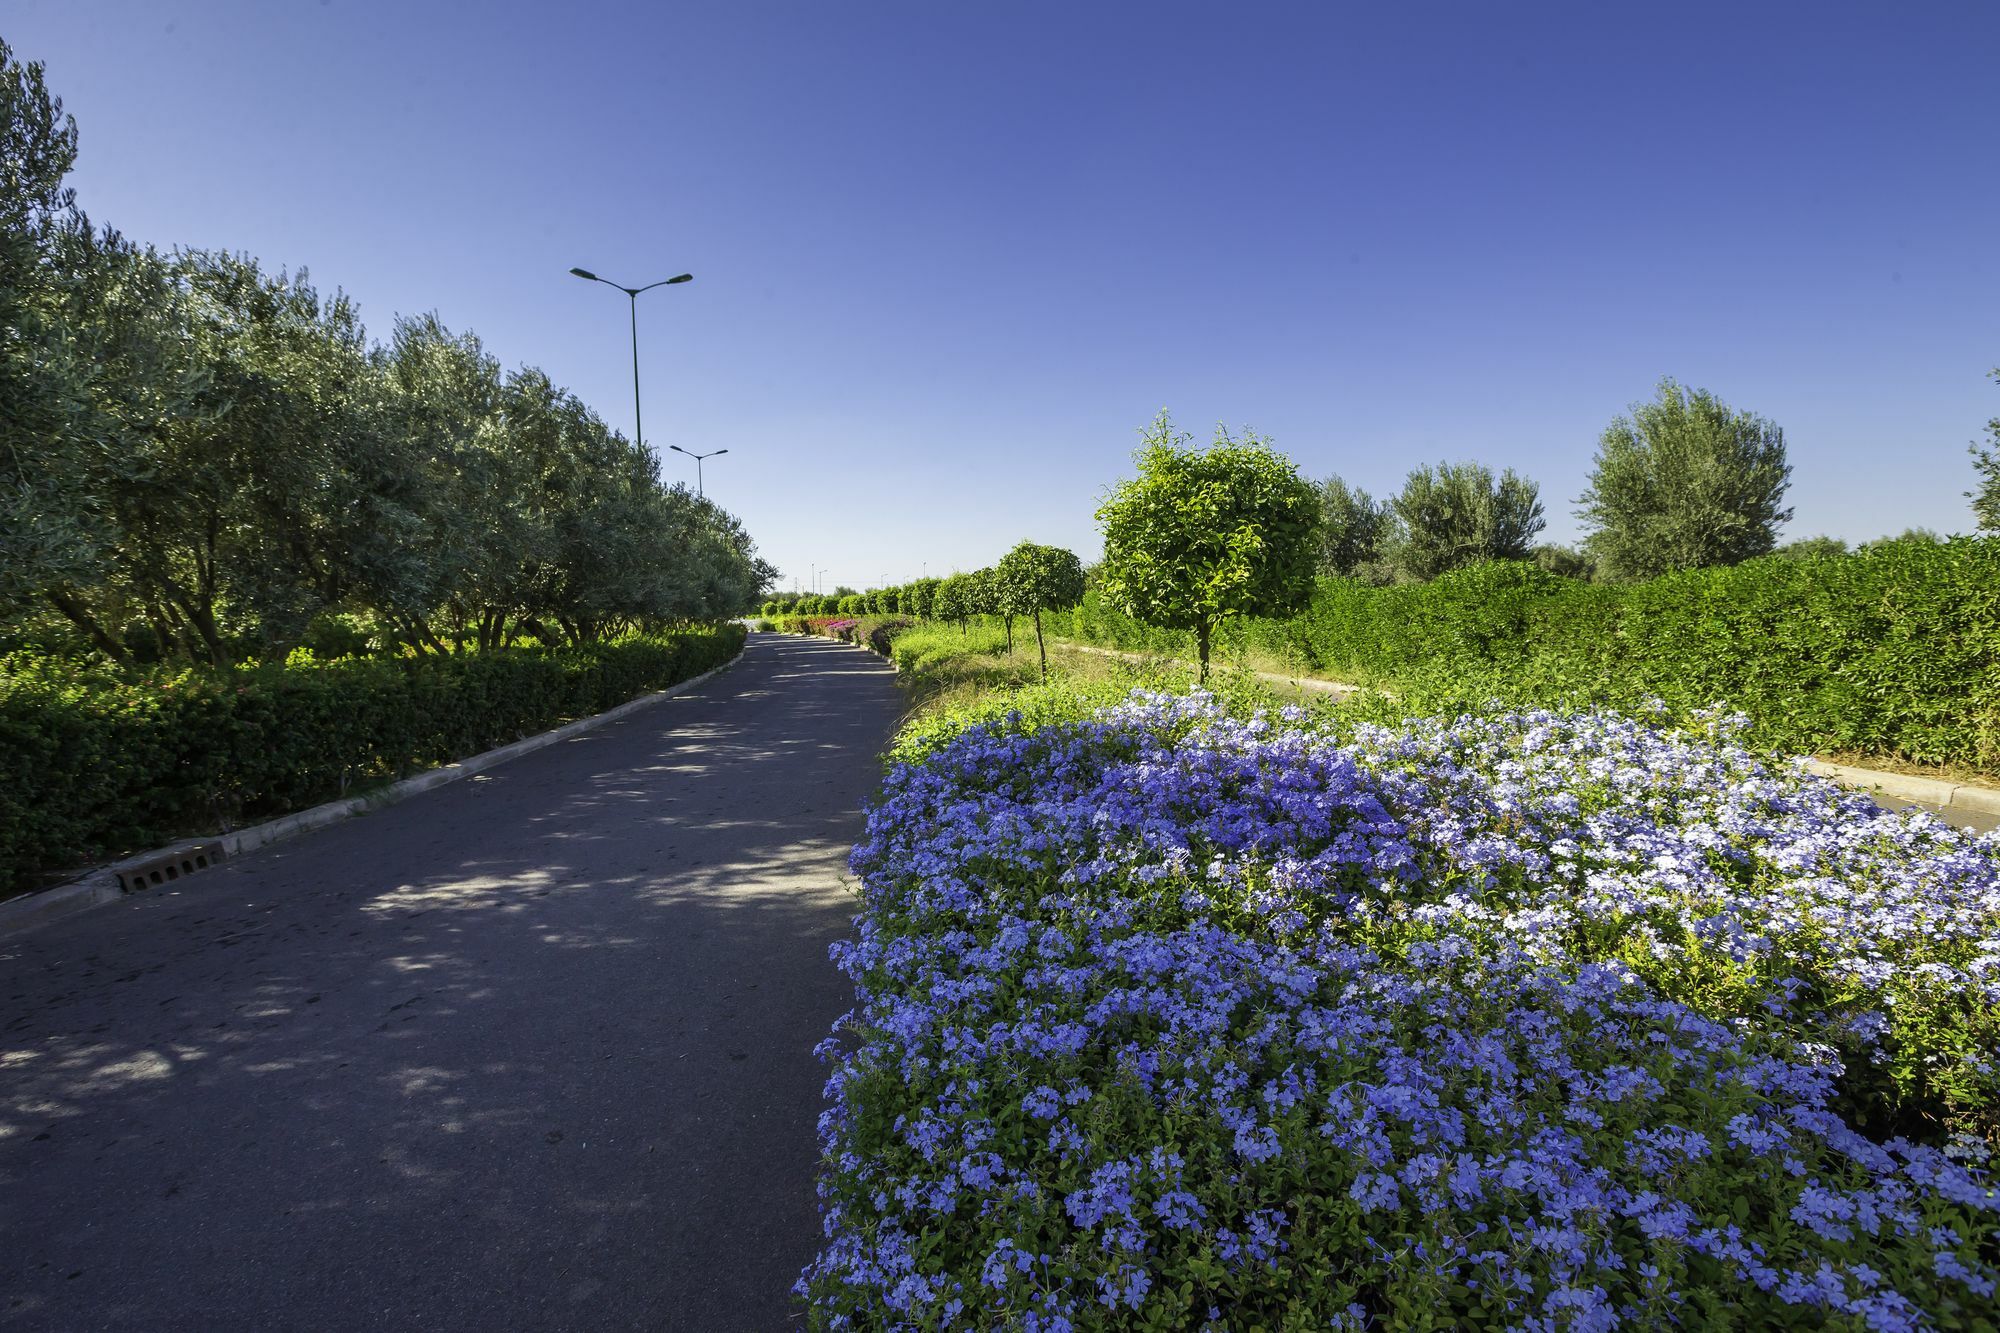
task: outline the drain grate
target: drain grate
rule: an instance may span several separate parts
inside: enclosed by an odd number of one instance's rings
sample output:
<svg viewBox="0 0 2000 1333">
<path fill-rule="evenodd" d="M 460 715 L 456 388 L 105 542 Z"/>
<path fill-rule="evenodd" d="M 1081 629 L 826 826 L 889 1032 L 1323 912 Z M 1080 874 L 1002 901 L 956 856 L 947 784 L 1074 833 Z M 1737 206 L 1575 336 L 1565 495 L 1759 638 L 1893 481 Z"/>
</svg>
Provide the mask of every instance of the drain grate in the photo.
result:
<svg viewBox="0 0 2000 1333">
<path fill-rule="evenodd" d="M 221 841 L 214 841 L 151 858 L 120 871 L 118 877 L 121 889 L 128 894 L 175 881 L 223 861 L 226 855 Z"/>
</svg>

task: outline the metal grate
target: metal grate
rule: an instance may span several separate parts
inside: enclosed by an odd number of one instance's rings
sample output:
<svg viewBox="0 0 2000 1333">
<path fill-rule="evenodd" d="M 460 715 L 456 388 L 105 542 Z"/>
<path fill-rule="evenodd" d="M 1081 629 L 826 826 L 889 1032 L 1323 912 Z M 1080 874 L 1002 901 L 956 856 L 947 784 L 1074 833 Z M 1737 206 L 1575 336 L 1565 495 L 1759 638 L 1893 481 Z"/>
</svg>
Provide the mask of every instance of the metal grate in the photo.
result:
<svg viewBox="0 0 2000 1333">
<path fill-rule="evenodd" d="M 226 855 L 221 841 L 214 841 L 154 857 L 134 864 L 120 871 L 118 877 L 121 889 L 128 894 L 169 883 L 207 868 L 224 860 Z"/>
</svg>

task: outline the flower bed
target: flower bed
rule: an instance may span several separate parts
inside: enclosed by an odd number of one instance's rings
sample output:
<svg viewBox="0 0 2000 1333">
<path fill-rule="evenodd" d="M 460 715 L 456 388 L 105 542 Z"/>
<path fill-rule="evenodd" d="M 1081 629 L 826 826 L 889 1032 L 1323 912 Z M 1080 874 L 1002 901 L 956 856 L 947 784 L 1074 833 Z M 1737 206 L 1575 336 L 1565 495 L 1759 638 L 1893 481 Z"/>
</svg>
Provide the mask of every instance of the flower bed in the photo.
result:
<svg viewBox="0 0 2000 1333">
<path fill-rule="evenodd" d="M 1088 720 L 1040 727 L 978 726 L 893 769 L 854 861 L 867 895 L 858 941 L 836 950 L 860 1001 L 824 1049 L 835 1064 L 823 1129 L 825 1247 L 800 1282 L 819 1327 L 840 1328 L 1875 1327 L 1994 1328 L 2000 1209 L 1986 1165 L 2000 1125 L 2000 843 L 1899 814 L 1741 750 L 1719 723 L 1709 735 L 1666 734 L 1614 715 L 1515 714 L 1325 734 L 1301 716 L 1229 718 L 1206 696 L 1138 695 Z"/>
</svg>

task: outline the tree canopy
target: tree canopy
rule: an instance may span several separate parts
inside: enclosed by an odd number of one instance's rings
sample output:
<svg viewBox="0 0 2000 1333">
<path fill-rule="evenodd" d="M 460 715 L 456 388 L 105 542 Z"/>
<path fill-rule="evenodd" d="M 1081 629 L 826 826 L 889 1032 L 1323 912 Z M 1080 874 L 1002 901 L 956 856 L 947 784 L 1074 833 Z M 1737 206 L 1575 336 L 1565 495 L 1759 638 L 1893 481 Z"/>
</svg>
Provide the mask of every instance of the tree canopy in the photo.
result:
<svg viewBox="0 0 2000 1333">
<path fill-rule="evenodd" d="M 1291 462 L 1253 434 L 1239 441 L 1220 428 L 1209 448 L 1193 448 L 1190 436 L 1176 431 L 1164 411 L 1145 431 L 1136 458 L 1140 474 L 1117 485 L 1096 512 L 1104 530 L 1103 588 L 1106 595 L 1143 623 L 1195 633 L 1201 678 L 1206 680 L 1214 631 L 1229 615 L 1284 615 L 1302 606 L 1312 593 L 1321 497 Z"/>
<path fill-rule="evenodd" d="M 1984 444 L 1975 443 L 1972 447 L 1975 469 L 1980 479 L 1976 490 L 1968 492 L 1977 525 L 1984 530 L 2000 533 L 2000 415 L 1987 422 L 1988 442 Z M 1996 383 L 2000 383 L 2000 368 L 1990 372 Z"/>
<path fill-rule="evenodd" d="M 1078 557 L 1067 549 L 1022 541 L 997 563 L 992 575 L 995 602 L 1004 615 L 1030 615 L 1035 625 L 1042 678 L 1047 679 L 1048 668 L 1041 613 L 1073 607 L 1082 600 L 1085 590 L 1084 570 Z"/>
<path fill-rule="evenodd" d="M 1608 577 L 1640 580 L 1681 570 L 1731 564 L 1772 551 L 1779 527 L 1792 516 L 1781 503 L 1791 477 L 1782 432 L 1774 423 L 1747 411 L 1734 411 L 1706 390 L 1688 391 L 1671 379 L 1662 379 L 1656 400 L 1633 405 L 1630 416 L 1616 417 L 1601 436 L 1595 466 L 1577 512 L 1588 528 L 1587 545 Z"/>
<path fill-rule="evenodd" d="M 35 65 L 22 65 L 0 44 L 0 455 L 0 630 L 15 641 L 75 634 L 118 661 L 171 658 L 214 664 L 285 655 L 320 617 L 350 613 L 366 618 L 385 645 L 421 653 L 498 646 L 520 635 L 579 642 L 647 623 L 726 617 L 751 604 L 773 575 L 735 519 L 704 499 L 662 482 L 655 456 L 626 439 L 532 366 L 507 372 L 479 340 L 429 314 L 396 320 L 387 344 L 372 342 L 347 297 L 318 288 L 304 271 L 270 273 L 244 254 L 191 249 L 162 253 L 87 222 L 64 184 L 78 136 Z"/>
<path fill-rule="evenodd" d="M 1496 477 L 1489 467 L 1476 463 L 1442 464 L 1414 469 L 1390 505 L 1399 523 L 1392 555 L 1400 574 L 1413 580 L 1428 580 L 1461 566 L 1487 560 L 1524 560 L 1531 556 L 1534 539 L 1545 524 L 1536 484 L 1507 469 Z"/>
<path fill-rule="evenodd" d="M 1388 502 L 1378 502 L 1365 490 L 1350 486 L 1337 475 L 1326 479 L 1320 486 L 1321 521 L 1317 567 L 1322 575 L 1351 576 L 1361 567 L 1379 561 L 1384 546 L 1394 537 L 1395 516 Z"/>
</svg>

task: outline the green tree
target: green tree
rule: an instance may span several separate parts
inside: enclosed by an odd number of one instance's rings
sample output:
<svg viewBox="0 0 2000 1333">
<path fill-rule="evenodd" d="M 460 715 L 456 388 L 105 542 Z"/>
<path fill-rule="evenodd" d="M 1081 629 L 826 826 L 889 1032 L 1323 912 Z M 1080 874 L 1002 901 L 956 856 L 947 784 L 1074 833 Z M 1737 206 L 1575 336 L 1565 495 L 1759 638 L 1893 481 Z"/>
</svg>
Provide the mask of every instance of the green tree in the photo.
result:
<svg viewBox="0 0 2000 1333">
<path fill-rule="evenodd" d="M 1360 566 L 1377 562 L 1386 539 L 1393 535 L 1395 519 L 1389 503 L 1375 501 L 1366 490 L 1349 487 L 1340 477 L 1332 476 L 1320 485 L 1321 522 L 1317 568 L 1322 575 L 1352 576 Z"/>
<path fill-rule="evenodd" d="M 943 580 L 937 578 L 925 577 L 912 582 L 905 588 L 904 608 L 907 613 L 919 619 L 929 619 L 934 615 L 933 602 L 938 587 Z"/>
<path fill-rule="evenodd" d="M 90 229 L 64 182 L 77 154 L 77 126 L 46 86 L 42 64 L 18 62 L 0 40 L 0 608 L 20 614 L 51 603 L 113 658 L 124 659 L 125 649 L 92 616 L 75 591 L 100 579 L 117 538 L 86 480 L 103 460 L 104 431 L 91 403 L 96 350 L 67 316 L 80 297 L 76 257 L 90 248 Z"/>
<path fill-rule="evenodd" d="M 1590 529 L 1586 543 L 1609 578 L 1644 579 L 1679 570 L 1731 564 L 1772 551 L 1779 526 L 1792 516 L 1781 504 L 1791 476 L 1781 429 L 1751 412 L 1733 410 L 1705 390 L 1687 391 L 1670 378 L 1661 380 L 1656 401 L 1633 405 L 1630 417 L 1618 416 L 1601 436 L 1595 466 L 1577 513 Z"/>
<path fill-rule="evenodd" d="M 1846 555 L 1850 549 L 1844 540 L 1828 536 L 1816 536 L 1794 540 L 1775 548 L 1771 554 L 1790 560 L 1807 560 Z"/>
<path fill-rule="evenodd" d="M 1320 495 L 1291 462 L 1252 434 L 1239 442 L 1220 429 L 1208 449 L 1194 449 L 1188 435 L 1176 432 L 1164 411 L 1145 431 L 1136 459 L 1140 475 L 1118 484 L 1096 512 L 1104 530 L 1103 592 L 1132 617 L 1150 625 L 1194 632 L 1202 681 L 1206 680 L 1215 630 L 1229 615 L 1288 615 L 1310 597 L 1317 554 Z"/>
<path fill-rule="evenodd" d="M 1540 568 L 1550 573 L 1569 578 L 1588 580 L 1595 575 L 1595 563 L 1587 553 L 1560 544 L 1546 543 L 1535 547 L 1530 556 Z"/>
<path fill-rule="evenodd" d="M 935 619 L 958 621 L 963 638 L 968 632 L 967 618 L 975 612 L 976 581 L 972 575 L 964 573 L 954 573 L 941 581 L 934 591 L 930 612 Z"/>
<path fill-rule="evenodd" d="M 1399 523 L 1392 558 L 1400 574 L 1419 581 L 1432 579 L 1452 569 L 1483 560 L 1520 560 L 1528 558 L 1544 520 L 1536 484 L 1506 469 L 1497 479 L 1490 469 L 1478 463 L 1444 464 L 1412 470 L 1401 493 L 1390 503 Z"/>
<path fill-rule="evenodd" d="M 1031 615 L 1035 627 L 1042 680 L 1048 679 L 1046 649 L 1041 612 L 1067 609 L 1080 603 L 1085 591 L 1084 570 L 1078 557 L 1068 550 L 1024 541 L 1002 558 L 993 571 L 994 590 L 1004 614 Z"/>
<path fill-rule="evenodd" d="M 1977 525 L 1984 530 L 2000 533 L 2000 415 L 1987 422 L 1988 442 L 1983 445 L 1975 442 L 1971 447 L 1975 468 L 1981 480 L 1976 491 L 1968 492 Z M 1990 372 L 1996 383 L 2000 383 L 2000 368 Z"/>
</svg>

